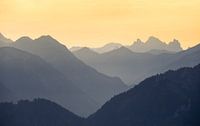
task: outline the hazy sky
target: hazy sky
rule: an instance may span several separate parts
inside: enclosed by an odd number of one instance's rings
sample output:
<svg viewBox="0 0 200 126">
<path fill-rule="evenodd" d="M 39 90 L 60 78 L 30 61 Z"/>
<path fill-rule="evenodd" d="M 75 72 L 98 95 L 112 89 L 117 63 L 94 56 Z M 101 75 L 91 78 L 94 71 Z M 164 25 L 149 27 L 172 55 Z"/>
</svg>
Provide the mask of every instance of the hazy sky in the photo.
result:
<svg viewBox="0 0 200 126">
<path fill-rule="evenodd" d="M 68 46 L 89 46 L 98 47 L 110 42 L 119 42 L 126 45 L 131 43 L 138 38 L 140 38 L 144 41 L 146 41 L 148 37 L 152 35 L 158 37 L 162 40 L 168 42 L 174 38 L 180 40 L 184 48 L 195 45 L 200 42 L 200 0 L 0 0 L 0 32 L 1 32 L 8 37 L 15 40 L 21 36 L 26 35 L 35 38 L 43 34 L 49 34 Z"/>
</svg>

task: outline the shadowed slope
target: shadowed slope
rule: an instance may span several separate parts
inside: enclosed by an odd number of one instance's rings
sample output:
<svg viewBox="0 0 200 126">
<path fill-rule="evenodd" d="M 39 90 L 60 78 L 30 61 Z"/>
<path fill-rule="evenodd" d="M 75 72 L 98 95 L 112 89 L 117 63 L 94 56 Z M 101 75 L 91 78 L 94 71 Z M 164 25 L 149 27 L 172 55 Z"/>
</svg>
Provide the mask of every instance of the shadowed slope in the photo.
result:
<svg viewBox="0 0 200 126">
<path fill-rule="evenodd" d="M 200 118 L 200 110 L 199 106 L 200 102 L 200 65 L 193 68 L 183 68 L 176 71 L 169 71 L 163 74 L 157 75 L 146 79 L 138 85 L 132 89 L 113 98 L 108 102 L 98 111 L 87 119 L 87 126 L 149 126 L 192 126 L 196 126 L 200 125 L 199 116 Z"/>
<path fill-rule="evenodd" d="M 8 47 L 2 47 L 0 50 L 0 81 L 5 88 L 3 89 L 7 96 L 8 93 L 6 89 L 10 91 L 13 97 L 5 98 L 0 99 L 6 101 L 10 100 L 29 99 L 40 97 L 49 99 L 58 103 L 77 114 L 82 115 L 89 115 L 89 113 L 94 112 L 99 105 L 89 96 L 85 92 L 81 90 L 72 82 L 67 78 L 60 72 L 39 57 L 23 51 L 14 48 Z"/>
<path fill-rule="evenodd" d="M 125 90 L 127 88 L 124 84 L 119 78 L 107 76 L 98 72 L 94 69 L 85 64 L 74 56 L 66 47 L 50 36 L 42 36 L 39 38 L 34 40 L 26 39 L 25 40 L 22 38 L 13 43 L 13 46 L 39 56 L 42 58 L 62 73 L 66 77 L 70 79 L 74 84 L 86 93 L 93 99 L 95 100 L 98 105 L 98 107 L 96 107 L 96 110 L 108 100 L 113 96 Z M 91 113 L 94 112 L 93 110 Z"/>
</svg>

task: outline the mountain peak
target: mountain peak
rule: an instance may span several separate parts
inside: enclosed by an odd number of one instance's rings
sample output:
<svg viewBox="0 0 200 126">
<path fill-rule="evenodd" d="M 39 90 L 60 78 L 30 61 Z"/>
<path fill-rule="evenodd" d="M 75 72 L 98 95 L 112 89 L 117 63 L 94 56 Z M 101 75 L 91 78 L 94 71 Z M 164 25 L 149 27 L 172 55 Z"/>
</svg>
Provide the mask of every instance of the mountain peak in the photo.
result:
<svg viewBox="0 0 200 126">
<path fill-rule="evenodd" d="M 153 36 L 150 36 L 146 42 L 146 43 L 151 44 L 167 44 L 163 42 L 159 39 Z"/>
<path fill-rule="evenodd" d="M 168 43 L 171 44 L 176 44 L 180 45 L 180 42 L 176 39 L 172 39 L 174 40 Z"/>
<path fill-rule="evenodd" d="M 31 38 L 27 36 L 22 36 L 24 37 L 20 37 L 20 38 L 16 40 L 16 42 L 19 41 L 27 42 L 28 41 L 33 41 L 33 39 L 31 39 Z"/>
<path fill-rule="evenodd" d="M 102 47 L 96 48 L 92 48 L 92 50 L 98 53 L 104 53 L 112 51 L 120 48 L 122 45 L 118 43 L 109 43 L 107 44 Z"/>
<path fill-rule="evenodd" d="M 89 48 L 88 47 L 84 47 L 82 48 L 81 48 L 78 50 L 74 52 L 85 53 L 92 52 L 93 53 L 97 53 L 95 52 Z"/>
<path fill-rule="evenodd" d="M 47 35 L 43 35 L 38 38 L 33 41 L 35 41 L 43 45 L 45 45 L 49 47 L 61 47 L 66 50 L 68 50 L 65 45 L 64 45 L 57 40 L 52 37 L 53 36 Z"/>
<path fill-rule="evenodd" d="M 84 47 L 78 50 L 73 52 L 73 54 L 79 58 L 80 59 L 82 58 L 80 57 L 87 56 L 84 58 L 95 57 L 100 54 L 96 52 L 87 47 Z"/>
<path fill-rule="evenodd" d="M 121 44 L 112 42 L 113 43 L 109 43 L 103 46 L 104 47 L 112 47 L 110 46 L 118 48 L 122 46 Z"/>
<path fill-rule="evenodd" d="M 169 42 L 168 47 L 170 51 L 178 52 L 183 50 L 180 43 L 177 39 L 172 40 L 174 41 Z"/>
<path fill-rule="evenodd" d="M 43 35 L 41 36 L 35 40 L 39 40 L 50 41 L 55 41 L 59 42 L 51 36 L 49 35 Z"/>
<path fill-rule="evenodd" d="M 115 50 L 111 51 L 111 53 L 115 53 L 124 54 L 128 54 L 126 53 L 130 54 L 128 53 L 133 53 L 131 50 L 123 46 Z M 109 53 L 109 52 L 108 51 L 108 53 Z"/>
<path fill-rule="evenodd" d="M 138 38 L 133 44 L 134 45 L 141 45 L 145 43 L 141 41 L 142 40 Z"/>
<path fill-rule="evenodd" d="M 132 50 L 134 52 L 148 52 L 152 50 L 160 50 L 172 52 L 178 52 L 182 50 L 182 48 L 180 42 L 176 39 L 175 39 L 171 42 L 168 44 L 162 41 L 156 37 L 152 36 L 150 36 L 146 42 L 142 42 L 140 39 L 136 39 L 138 40 L 136 41 L 130 46 L 127 47 Z"/>
</svg>

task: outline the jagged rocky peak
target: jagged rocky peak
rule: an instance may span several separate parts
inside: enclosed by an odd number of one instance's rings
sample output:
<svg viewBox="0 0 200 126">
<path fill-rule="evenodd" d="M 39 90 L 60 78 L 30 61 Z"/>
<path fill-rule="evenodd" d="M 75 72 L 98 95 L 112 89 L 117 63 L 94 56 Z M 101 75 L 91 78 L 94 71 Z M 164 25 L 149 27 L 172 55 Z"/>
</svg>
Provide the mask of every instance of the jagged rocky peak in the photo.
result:
<svg viewBox="0 0 200 126">
<path fill-rule="evenodd" d="M 183 50 L 180 43 L 177 39 L 172 40 L 174 41 L 169 42 L 168 46 L 170 51 L 178 52 Z"/>
<path fill-rule="evenodd" d="M 133 44 L 134 45 L 141 45 L 145 43 L 141 41 L 142 40 L 138 38 Z"/>
<path fill-rule="evenodd" d="M 169 42 L 169 45 L 176 45 L 180 46 L 180 42 L 176 39 L 173 39 L 173 41 Z"/>
</svg>

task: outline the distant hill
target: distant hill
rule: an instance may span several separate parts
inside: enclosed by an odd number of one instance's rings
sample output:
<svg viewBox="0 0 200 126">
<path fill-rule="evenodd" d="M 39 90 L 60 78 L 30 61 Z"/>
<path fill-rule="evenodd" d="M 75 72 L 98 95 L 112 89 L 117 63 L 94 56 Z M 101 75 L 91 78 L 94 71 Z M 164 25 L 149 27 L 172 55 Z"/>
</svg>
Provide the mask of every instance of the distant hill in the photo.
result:
<svg viewBox="0 0 200 126">
<path fill-rule="evenodd" d="M 98 53 L 104 53 L 112 51 L 121 47 L 122 47 L 122 45 L 118 43 L 109 43 L 103 46 L 104 47 L 95 48 L 91 48 L 92 50 Z"/>
<path fill-rule="evenodd" d="M 198 45 L 194 47 L 184 51 L 178 52 L 174 52 L 155 50 L 144 53 L 140 53 L 134 52 L 129 49 L 125 47 L 122 47 L 118 49 L 109 52 L 93 56 L 93 52 L 89 51 L 87 53 L 81 53 L 78 51 L 73 52 L 76 56 L 87 64 L 91 66 L 101 72 L 110 76 L 117 76 L 121 78 L 125 83 L 129 85 L 134 83 L 135 84 L 139 83 L 140 82 L 146 78 L 152 75 L 163 72 L 170 69 L 175 69 L 188 66 L 191 67 L 197 65 L 200 61 L 200 45 Z"/>
<path fill-rule="evenodd" d="M 120 49 L 118 48 L 122 47 L 122 45 L 118 43 L 109 43 L 107 44 L 102 47 L 96 48 L 82 47 L 74 47 L 70 48 L 70 51 L 73 52 L 78 51 L 84 48 L 87 48 L 95 52 L 100 54 L 112 51 L 116 49 Z"/>
<path fill-rule="evenodd" d="M 127 88 L 126 86 L 119 78 L 115 77 L 110 77 L 98 72 L 93 68 L 87 65 L 74 56 L 66 47 L 50 36 L 48 35 L 46 36 L 42 36 L 34 40 L 31 39 L 27 37 L 23 37 L 17 40 L 11 45 L 14 47 L 28 52 L 41 57 L 44 60 L 59 71 L 75 85 L 84 92 L 91 98 L 95 101 L 98 107 L 95 107 L 95 109 L 86 109 L 82 111 L 88 111 L 88 113 L 83 113 L 80 115 L 87 116 L 94 112 L 102 105 L 108 100 L 115 95 L 120 93 L 126 89 Z"/>
<path fill-rule="evenodd" d="M 128 91 L 117 96 L 113 98 L 109 101 L 99 110 L 94 114 L 89 117 L 86 122 L 86 126 L 200 126 L 200 119 L 199 121 L 200 114 L 200 98 L 200 65 L 193 68 L 183 68 L 176 71 L 169 71 L 163 74 L 156 75 L 152 77 L 148 78 L 143 81 L 138 85 Z"/>
<path fill-rule="evenodd" d="M 1 97 L 0 101 L 16 101 L 22 99 L 31 99 L 41 97 L 39 98 L 44 98 L 49 99 L 65 107 L 71 111 L 79 115 L 83 116 L 87 114 L 89 115 L 96 110 L 100 105 L 86 93 L 75 85 L 75 84 L 60 72 L 53 67 L 38 56 L 10 47 L 2 47 L 0 50 L 0 91 Z"/>
<path fill-rule="evenodd" d="M 87 60 L 89 60 L 91 58 L 98 56 L 100 56 L 100 54 L 96 52 L 89 48 L 85 47 L 84 47 L 76 51 L 74 51 L 75 56 L 76 55 L 80 55 L 78 56 L 84 59 Z"/>
<path fill-rule="evenodd" d="M 1 112 L 0 119 L 0 125 L 3 126 L 80 126 L 83 120 L 83 119 L 79 117 L 62 107 L 57 104 L 47 100 L 43 99 L 36 99 L 32 101 L 24 100 L 19 101 L 15 104 L 11 103 L 0 103 L 0 114 Z"/>
</svg>

